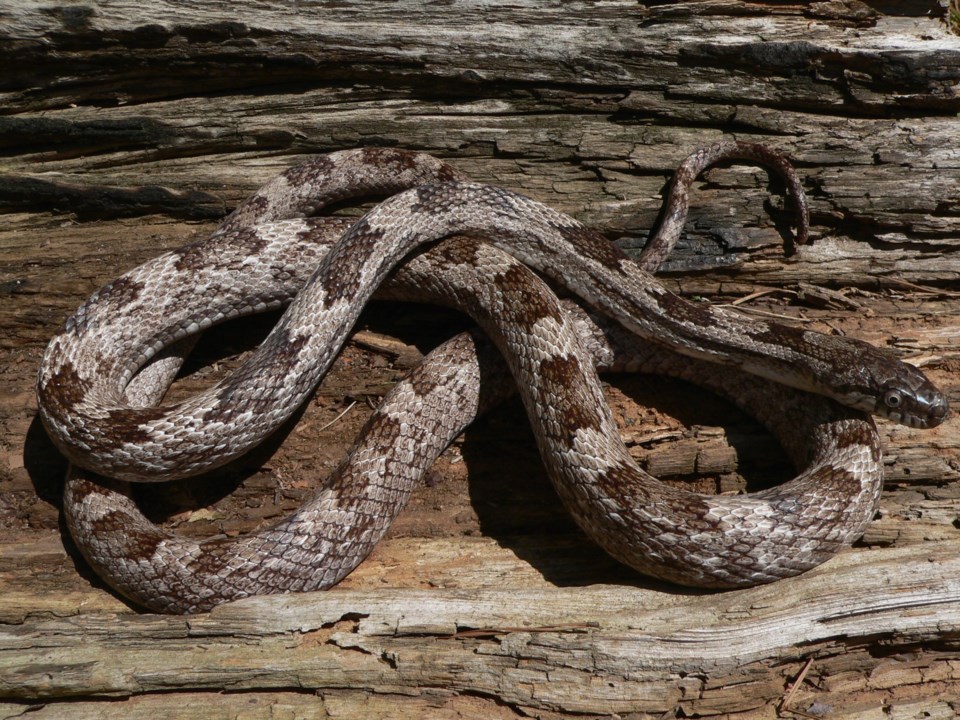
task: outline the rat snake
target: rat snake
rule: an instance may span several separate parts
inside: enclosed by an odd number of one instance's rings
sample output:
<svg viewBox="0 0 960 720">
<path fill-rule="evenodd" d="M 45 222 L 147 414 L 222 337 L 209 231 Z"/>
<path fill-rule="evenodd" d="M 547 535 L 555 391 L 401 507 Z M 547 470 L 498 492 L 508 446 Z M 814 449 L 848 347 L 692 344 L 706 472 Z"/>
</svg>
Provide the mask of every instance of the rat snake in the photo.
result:
<svg viewBox="0 0 960 720">
<path fill-rule="evenodd" d="M 796 177 L 780 157 L 757 146 L 727 143 L 705 148 L 687 159 L 674 180 L 661 229 L 637 262 L 570 218 L 513 192 L 468 182 L 449 166 L 422 154 L 373 149 L 332 153 L 286 171 L 237 208 L 209 238 L 163 255 L 102 288 L 69 318 L 47 347 L 38 378 L 39 411 L 49 434 L 74 465 L 123 481 L 155 481 L 188 476 L 222 465 L 265 438 L 296 410 L 324 374 L 370 295 L 445 303 L 470 313 L 504 356 L 534 424 L 539 448 L 558 493 L 584 530 L 613 556 L 643 572 L 690 586 L 733 587 L 772 581 L 811 568 L 857 538 L 875 510 L 882 476 L 878 438 L 863 409 L 915 426 L 935 426 L 948 414 L 945 398 L 918 370 L 865 343 L 745 318 L 731 311 L 689 303 L 667 291 L 650 275 L 678 238 L 687 208 L 686 190 L 698 172 L 719 159 L 745 157 L 775 164 L 802 210 L 800 241 L 805 237 L 805 202 Z M 292 517 L 243 538 L 189 542 L 148 523 L 125 494 L 124 482 L 103 480 L 74 467 L 65 492 L 66 520 L 84 555 L 109 583 L 148 608 L 191 613 L 243 595 L 330 587 L 357 565 L 382 536 L 423 472 L 472 418 L 510 386 L 501 362 L 475 335 L 452 339 L 392 391 L 330 481 Z M 643 473 L 625 451 L 600 390 L 594 367 L 653 371 L 689 377 L 741 402 L 771 427 L 804 473 L 790 483 L 761 493 L 711 498 L 675 489 Z M 266 340 L 234 373 L 200 396 L 156 408 L 193 335 L 215 323 L 286 304 L 291 305 Z M 358 221 L 309 217 L 325 206 L 363 195 L 391 196 Z M 599 322 L 575 307 L 565 309 L 524 263 L 566 286 L 618 323 Z M 832 397 L 848 407 L 791 390 L 763 378 Z"/>
</svg>

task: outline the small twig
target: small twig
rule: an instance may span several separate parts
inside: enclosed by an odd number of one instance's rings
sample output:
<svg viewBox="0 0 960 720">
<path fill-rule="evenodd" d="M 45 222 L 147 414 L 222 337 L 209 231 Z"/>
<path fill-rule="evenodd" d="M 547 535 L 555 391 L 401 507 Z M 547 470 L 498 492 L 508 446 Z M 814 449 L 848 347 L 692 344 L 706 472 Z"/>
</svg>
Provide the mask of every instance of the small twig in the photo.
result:
<svg viewBox="0 0 960 720">
<path fill-rule="evenodd" d="M 396 357 L 404 354 L 417 353 L 417 349 L 408 344 L 394 338 L 377 333 L 362 330 L 355 333 L 352 337 L 353 342 L 362 347 L 384 354 Z"/>
<path fill-rule="evenodd" d="M 805 678 L 815 658 L 810 657 L 796 678 L 792 683 L 786 693 L 779 706 L 780 710 L 786 710 L 797 690 Z"/>
<path fill-rule="evenodd" d="M 812 320 L 801 317 L 795 317 L 749 307 L 738 307 L 740 306 L 759 297 L 777 293 L 783 293 L 793 295 L 797 295 L 796 291 L 780 288 L 767 288 L 769 289 L 759 290 L 742 297 L 726 303 L 718 303 L 716 307 L 737 307 L 742 311 L 760 316 L 791 321 L 806 322 L 812 322 Z"/>
<path fill-rule="evenodd" d="M 922 293 L 936 296 L 947 297 L 960 297 L 960 292 L 936 288 L 920 285 L 899 278 L 887 277 L 881 278 L 881 283 L 895 285 Z"/>
<path fill-rule="evenodd" d="M 358 403 L 354 400 L 340 413 L 332 420 L 320 428 L 319 427 L 319 432 L 327 429 L 336 423 L 342 418 Z"/>
<path fill-rule="evenodd" d="M 769 289 L 759 290 L 732 301 L 726 304 L 732 306 L 736 306 L 750 301 L 757 298 L 776 293 L 782 293 L 794 295 L 799 294 L 794 291 L 781 288 L 767 288 Z"/>
<path fill-rule="evenodd" d="M 760 310 L 755 308 L 747 307 L 740 307 L 739 310 L 743 312 L 760 316 L 796 322 L 805 323 L 815 322 L 815 320 L 810 318 L 800 317 Z M 732 303 L 718 304 L 718 307 L 731 306 Z"/>
</svg>

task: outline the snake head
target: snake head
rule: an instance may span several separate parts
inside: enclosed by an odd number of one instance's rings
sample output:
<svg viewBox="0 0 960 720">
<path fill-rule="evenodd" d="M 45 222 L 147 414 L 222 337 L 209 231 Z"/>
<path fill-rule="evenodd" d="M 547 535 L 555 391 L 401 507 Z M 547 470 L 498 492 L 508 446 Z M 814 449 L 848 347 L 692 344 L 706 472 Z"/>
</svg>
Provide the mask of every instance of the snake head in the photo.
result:
<svg viewBox="0 0 960 720">
<path fill-rule="evenodd" d="M 908 365 L 904 365 L 914 371 L 884 384 L 875 401 L 875 413 L 905 425 L 917 428 L 932 428 L 942 423 L 949 415 L 949 406 L 945 394 L 925 377 L 920 371 Z"/>
<path fill-rule="evenodd" d="M 887 352 L 862 341 L 844 338 L 843 342 L 854 347 L 854 355 L 846 369 L 841 372 L 849 378 L 839 384 L 845 386 L 841 393 L 851 400 L 847 404 L 907 426 L 917 428 L 931 428 L 941 424 L 949 416 L 949 405 L 945 394 L 930 381 L 919 369 L 900 360 Z"/>
</svg>

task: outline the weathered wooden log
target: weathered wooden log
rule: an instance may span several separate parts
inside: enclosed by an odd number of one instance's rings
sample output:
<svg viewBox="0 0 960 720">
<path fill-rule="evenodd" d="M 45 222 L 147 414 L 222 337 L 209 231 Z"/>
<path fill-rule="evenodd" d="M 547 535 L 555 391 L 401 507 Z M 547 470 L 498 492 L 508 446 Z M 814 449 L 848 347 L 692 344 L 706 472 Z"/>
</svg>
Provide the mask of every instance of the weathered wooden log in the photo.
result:
<svg viewBox="0 0 960 720">
<path fill-rule="evenodd" d="M 329 593 L 246 600 L 188 620 L 142 614 L 108 592 L 76 555 L 57 520 L 63 467 L 36 418 L 32 381 L 45 341 L 85 296 L 129 267 L 208 232 L 226 212 L 262 182 L 310 154 L 369 144 L 422 149 L 448 158 L 476 179 L 522 191 L 597 227 L 629 251 L 641 246 L 658 214 L 665 186 L 675 165 L 695 146 L 726 137 L 766 142 L 792 156 L 813 204 L 813 243 L 786 260 L 779 249 L 792 222 L 778 186 L 763 170 L 739 164 L 709 171 L 698 185 L 686 235 L 663 276 L 674 291 L 889 346 L 922 365 L 957 401 L 960 372 L 960 37 L 950 34 L 940 2 L 747 3 L 728 0 L 640 5 L 628 2 L 428 4 L 414 2 L 181 4 L 0 2 L 0 293 L 0 429 L 0 717 L 125 717 L 148 712 L 157 717 L 651 717 L 953 718 L 960 710 L 960 423 L 923 433 L 882 423 L 888 479 L 879 516 L 856 548 L 804 577 L 736 593 L 694 594 L 642 578 L 609 560 L 577 531 L 549 489 L 516 404 L 481 422 L 451 448 L 371 558 Z M 364 315 L 365 338 L 349 347 L 302 416 L 262 450 L 209 481 L 144 491 L 142 501 L 150 514 L 193 536 L 241 533 L 292 510 L 338 460 L 373 403 L 425 347 L 465 325 L 449 312 L 381 306 Z M 786 472 L 774 443 L 748 419 L 680 384 L 620 378 L 608 392 L 628 443 L 648 469 L 707 491 L 737 491 Z M 186 393 L 207 384 L 266 332 L 270 319 L 214 331 L 174 392 Z"/>
</svg>

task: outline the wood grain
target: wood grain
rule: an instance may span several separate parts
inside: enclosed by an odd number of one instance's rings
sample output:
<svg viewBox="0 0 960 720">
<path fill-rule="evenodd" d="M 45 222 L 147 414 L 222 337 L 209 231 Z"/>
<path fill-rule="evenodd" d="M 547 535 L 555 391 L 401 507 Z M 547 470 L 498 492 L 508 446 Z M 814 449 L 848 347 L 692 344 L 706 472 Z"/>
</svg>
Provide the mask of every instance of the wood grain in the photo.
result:
<svg viewBox="0 0 960 720">
<path fill-rule="evenodd" d="M 0 326 L 0 717 L 258 717 L 702 717 L 953 718 L 960 710 L 960 423 L 924 433 L 881 423 L 887 475 L 880 515 L 856 548 L 802 578 L 735 593 L 693 595 L 636 577 L 590 546 L 553 498 L 516 405 L 482 422 L 447 452 L 384 542 L 340 587 L 326 594 L 247 600 L 189 620 L 140 614 L 109 593 L 75 555 L 57 520 L 63 466 L 36 420 L 33 379 L 46 338 L 87 295 L 136 263 L 201 236 L 260 183 L 311 154 L 367 144 L 422 149 L 449 159 L 476 179 L 517 189 L 595 226 L 628 250 L 639 248 L 655 223 L 671 169 L 695 146 L 722 138 L 767 142 L 793 157 L 813 204 L 813 243 L 786 260 L 780 249 L 791 222 L 778 185 L 761 169 L 740 165 L 710 170 L 697 186 L 686 236 L 663 276 L 674 291 L 820 330 L 853 335 L 909 356 L 960 403 L 960 38 L 946 32 L 940 2 L 863 3 L 625 2 L 332 3 L 0 2 Z M 192 536 L 241 533 L 291 511 L 336 462 L 373 403 L 423 349 L 464 324 L 448 314 L 381 306 L 364 317 L 365 341 L 349 348 L 298 422 L 251 458 L 204 486 L 185 484 L 143 495 L 146 509 Z M 750 421 L 683 385 L 618 378 L 608 394 L 631 450 L 653 471 L 709 491 L 738 491 L 784 473 L 776 446 Z M 178 392 L 207 384 L 266 332 L 266 323 L 226 329 L 210 341 Z M 370 334 L 397 336 L 403 345 L 369 342 Z"/>
</svg>

